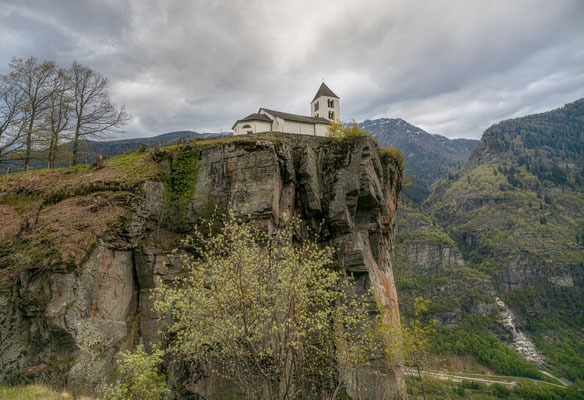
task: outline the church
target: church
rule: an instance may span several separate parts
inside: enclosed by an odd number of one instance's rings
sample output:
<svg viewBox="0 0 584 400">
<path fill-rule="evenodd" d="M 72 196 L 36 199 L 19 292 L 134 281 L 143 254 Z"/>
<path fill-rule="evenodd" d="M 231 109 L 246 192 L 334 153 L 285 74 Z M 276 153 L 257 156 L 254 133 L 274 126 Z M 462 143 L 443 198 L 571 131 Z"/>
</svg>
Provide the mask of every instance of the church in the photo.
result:
<svg viewBox="0 0 584 400">
<path fill-rule="evenodd" d="M 257 112 L 237 121 L 232 128 L 234 135 L 256 134 L 264 132 L 278 132 L 317 136 L 328 136 L 328 126 L 331 121 L 340 120 L 340 99 L 323 81 L 310 105 L 310 116 L 297 115 L 273 110 L 261 107 Z"/>
</svg>

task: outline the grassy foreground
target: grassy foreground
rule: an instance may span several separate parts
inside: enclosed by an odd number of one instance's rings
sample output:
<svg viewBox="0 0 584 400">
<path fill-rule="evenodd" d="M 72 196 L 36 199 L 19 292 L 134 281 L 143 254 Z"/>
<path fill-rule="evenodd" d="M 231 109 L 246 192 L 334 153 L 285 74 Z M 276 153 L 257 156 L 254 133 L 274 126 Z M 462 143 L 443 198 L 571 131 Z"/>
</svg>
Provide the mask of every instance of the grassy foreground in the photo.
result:
<svg viewBox="0 0 584 400">
<path fill-rule="evenodd" d="M 80 397 L 76 397 L 66 392 L 57 392 L 40 385 L 27 385 L 29 386 L 15 387 L 0 386 L 0 399 L 5 400 L 55 400 L 68 399 L 87 400 L 91 400 L 91 398 L 84 396 Z"/>
</svg>

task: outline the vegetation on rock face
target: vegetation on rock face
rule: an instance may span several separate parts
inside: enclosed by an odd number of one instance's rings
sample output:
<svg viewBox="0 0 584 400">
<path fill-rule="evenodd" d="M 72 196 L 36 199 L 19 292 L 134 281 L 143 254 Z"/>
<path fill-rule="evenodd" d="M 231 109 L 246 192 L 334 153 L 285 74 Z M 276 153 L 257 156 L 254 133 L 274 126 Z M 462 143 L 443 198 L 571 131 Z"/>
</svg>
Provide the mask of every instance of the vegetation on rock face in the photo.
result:
<svg viewBox="0 0 584 400">
<path fill-rule="evenodd" d="M 477 361 L 499 374 L 513 376 L 522 376 L 543 380 L 544 376 L 534 364 L 525 361 L 514 351 L 505 345 L 490 331 L 497 324 L 495 319 L 487 317 L 479 318 L 468 315 L 452 330 L 442 328 L 433 339 L 434 348 L 437 353 L 446 354 L 455 354 L 459 355 L 472 354 Z"/>
<path fill-rule="evenodd" d="M 199 165 L 200 151 L 198 148 L 189 146 L 184 147 L 180 146 L 174 150 L 174 155 L 170 158 L 171 164 L 169 175 L 165 180 L 165 194 L 166 200 L 165 209 L 166 219 L 165 224 L 168 226 L 173 226 L 178 228 L 184 226 L 189 209 L 189 204 L 192 200 L 195 192 Z"/>
<path fill-rule="evenodd" d="M 279 230 L 277 237 L 271 238 L 254 226 L 237 219 L 230 213 L 226 218 L 225 225 L 208 238 L 197 229 L 192 238 L 187 239 L 184 246 L 193 250 L 194 256 L 183 256 L 184 273 L 171 284 L 157 288 L 155 308 L 170 315 L 172 320 L 166 333 L 171 353 L 188 360 L 193 366 L 206 367 L 233 386 L 246 398 L 309 398 L 318 393 L 337 399 L 352 370 L 367 367 L 387 343 L 387 337 L 369 317 L 368 302 L 350 292 L 350 282 L 331 262 L 331 249 L 322 248 L 310 241 L 294 244 L 294 225 Z"/>
<path fill-rule="evenodd" d="M 163 361 L 164 351 L 156 347 L 148 354 L 144 350 L 140 345 L 135 352 L 125 352 L 121 354 L 121 358 L 118 364 L 118 371 L 121 376 L 121 382 L 116 386 L 109 386 L 103 397 L 103 400 L 156 400 L 168 398 L 171 393 L 167 386 L 165 376 L 159 370 Z"/>
<path fill-rule="evenodd" d="M 113 157 L 105 161 L 103 169 L 84 166 L 56 169 L 45 169 L 0 176 L 0 223 L 0 269 L 0 282 L 8 280 L 17 275 L 26 263 L 45 268 L 64 265 L 70 268 L 77 268 L 85 260 L 99 238 L 124 223 L 129 213 L 129 206 L 135 200 L 142 184 L 148 180 L 160 180 L 164 182 L 166 206 L 160 222 L 178 229 L 183 226 L 195 188 L 200 151 L 213 146 L 233 145 L 254 148 L 263 141 L 279 144 L 282 140 L 273 138 L 222 138 L 200 141 L 193 144 L 169 147 L 162 150 L 139 152 Z"/>
<path fill-rule="evenodd" d="M 397 148 L 393 147 L 384 147 L 380 149 L 380 156 L 382 159 L 387 157 L 393 159 L 397 164 L 400 170 L 403 171 L 405 168 L 404 156 L 403 155 Z"/>
<path fill-rule="evenodd" d="M 358 137 L 367 136 L 367 132 L 359 128 L 358 124 L 354 120 L 350 123 L 344 126 L 341 121 L 335 120 L 331 121 L 328 127 L 328 133 L 329 137 L 337 141 L 342 141 L 346 139 L 354 138 Z"/>
<path fill-rule="evenodd" d="M 129 204 L 135 199 L 135 192 L 144 181 L 156 178 L 159 173 L 159 165 L 150 159 L 149 154 L 135 154 L 108 159 L 103 169 L 96 169 L 86 166 L 81 166 L 63 169 L 39 170 L 3 176 L 0 180 L 0 207 L 10 214 L 10 220 L 18 226 L 0 225 L 0 282 L 14 277 L 26 265 L 47 268 L 64 265 L 70 268 L 78 267 L 91 251 L 97 240 L 123 222 L 128 213 Z"/>
</svg>

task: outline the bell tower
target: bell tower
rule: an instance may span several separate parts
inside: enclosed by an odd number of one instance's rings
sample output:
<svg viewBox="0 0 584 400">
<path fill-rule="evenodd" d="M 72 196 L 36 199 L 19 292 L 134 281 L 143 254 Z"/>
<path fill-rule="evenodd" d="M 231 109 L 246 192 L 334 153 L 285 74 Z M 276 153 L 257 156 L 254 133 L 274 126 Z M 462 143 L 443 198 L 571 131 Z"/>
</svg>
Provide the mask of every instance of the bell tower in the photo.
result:
<svg viewBox="0 0 584 400">
<path fill-rule="evenodd" d="M 310 104 L 311 111 L 310 115 L 313 117 L 320 117 L 331 121 L 340 120 L 340 98 L 323 82 L 319 88 L 314 98 Z"/>
</svg>

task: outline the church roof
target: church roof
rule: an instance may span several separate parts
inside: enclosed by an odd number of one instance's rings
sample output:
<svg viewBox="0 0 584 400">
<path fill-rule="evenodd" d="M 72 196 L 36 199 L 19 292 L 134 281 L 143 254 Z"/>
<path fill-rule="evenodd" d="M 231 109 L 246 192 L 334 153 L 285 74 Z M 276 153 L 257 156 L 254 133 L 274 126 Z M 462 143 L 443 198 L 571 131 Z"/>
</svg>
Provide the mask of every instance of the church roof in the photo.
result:
<svg viewBox="0 0 584 400">
<path fill-rule="evenodd" d="M 313 100 L 311 101 L 313 102 L 318 98 L 322 96 L 333 97 L 339 99 L 339 98 L 329 87 L 323 82 L 319 88 Z"/>
<path fill-rule="evenodd" d="M 241 119 L 237 121 L 236 121 L 232 128 L 233 130 L 239 122 L 248 121 L 259 121 L 274 122 L 267 115 L 259 113 L 253 113 Z"/>
<path fill-rule="evenodd" d="M 264 108 L 260 108 L 260 112 L 262 110 L 276 117 L 283 118 L 281 119 L 292 121 L 309 123 L 314 124 L 324 124 L 329 125 L 330 121 L 324 118 L 316 117 L 305 116 L 287 113 L 282 112 L 268 109 Z"/>
<path fill-rule="evenodd" d="M 271 120 L 267 115 L 259 113 L 253 113 L 240 120 L 236 122 L 247 121 L 263 121 L 272 122 L 272 118 Z"/>
</svg>

